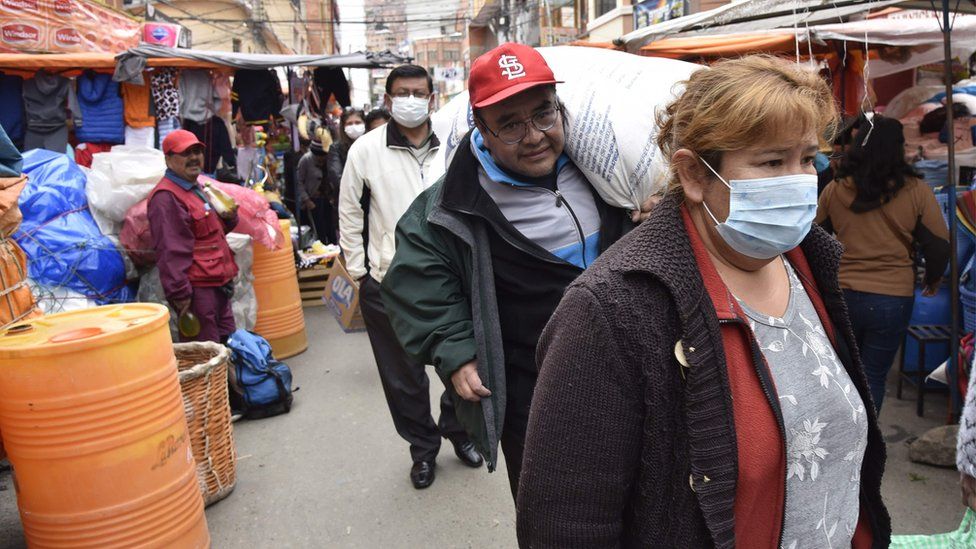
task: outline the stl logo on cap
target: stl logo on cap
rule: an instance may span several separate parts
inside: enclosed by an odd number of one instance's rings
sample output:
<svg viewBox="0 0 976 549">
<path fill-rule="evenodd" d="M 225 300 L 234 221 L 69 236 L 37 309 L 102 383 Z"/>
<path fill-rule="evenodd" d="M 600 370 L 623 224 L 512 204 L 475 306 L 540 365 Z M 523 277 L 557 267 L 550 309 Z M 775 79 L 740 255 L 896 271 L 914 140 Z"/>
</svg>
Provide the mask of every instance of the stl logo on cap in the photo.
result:
<svg viewBox="0 0 976 549">
<path fill-rule="evenodd" d="M 498 64 L 502 71 L 502 75 L 511 80 L 526 76 L 524 67 L 519 61 L 517 57 L 513 55 L 501 55 Z"/>
<path fill-rule="evenodd" d="M 470 71 L 468 88 L 471 105 L 475 108 L 480 108 L 490 106 L 536 86 L 559 84 L 552 71 L 541 54 L 532 47 L 515 43 L 505 43 L 483 54 L 473 61 Z"/>
</svg>

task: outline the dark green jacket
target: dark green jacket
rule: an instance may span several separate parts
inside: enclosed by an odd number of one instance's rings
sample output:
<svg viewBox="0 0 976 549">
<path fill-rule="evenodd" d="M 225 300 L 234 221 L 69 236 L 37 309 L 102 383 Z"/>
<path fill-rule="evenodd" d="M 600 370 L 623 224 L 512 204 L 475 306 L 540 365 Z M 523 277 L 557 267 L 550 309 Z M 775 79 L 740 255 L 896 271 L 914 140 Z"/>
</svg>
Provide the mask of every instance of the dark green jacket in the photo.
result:
<svg viewBox="0 0 976 549">
<path fill-rule="evenodd" d="M 458 419 L 488 463 L 489 470 L 494 470 L 506 407 L 506 372 L 488 231 L 493 229 L 481 218 L 482 212 L 498 209 L 478 182 L 478 164 L 471 151 L 466 137 L 458 146 L 456 156 L 445 176 L 417 198 L 399 221 L 396 230 L 396 254 L 382 282 L 382 294 L 389 319 L 405 351 L 418 361 L 434 366 L 447 387 L 453 387 L 450 376 L 464 364 L 476 359 L 481 382 L 492 391 L 491 396 L 474 403 L 455 397 L 455 407 Z M 616 241 L 624 232 L 626 215 L 598 201 L 608 229 L 601 229 L 601 250 Z"/>
</svg>

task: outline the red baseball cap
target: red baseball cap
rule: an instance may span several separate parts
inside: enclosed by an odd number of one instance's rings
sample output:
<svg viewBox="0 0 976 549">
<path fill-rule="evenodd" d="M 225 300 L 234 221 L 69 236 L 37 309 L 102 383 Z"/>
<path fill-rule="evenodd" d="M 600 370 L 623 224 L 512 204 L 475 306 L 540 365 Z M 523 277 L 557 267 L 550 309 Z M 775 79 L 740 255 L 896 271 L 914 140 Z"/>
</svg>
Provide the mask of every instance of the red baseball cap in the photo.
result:
<svg viewBox="0 0 976 549">
<path fill-rule="evenodd" d="M 186 130 L 181 129 L 173 131 L 166 136 L 162 143 L 162 149 L 165 154 L 178 153 L 182 153 L 192 146 L 199 145 L 205 148 L 205 144 L 198 139 L 194 134 Z"/>
<path fill-rule="evenodd" d="M 505 43 L 482 55 L 475 60 L 470 70 L 468 90 L 471 105 L 476 108 L 487 107 L 536 86 L 563 83 L 556 80 L 552 71 L 541 54 L 532 47 L 514 43 Z"/>
</svg>

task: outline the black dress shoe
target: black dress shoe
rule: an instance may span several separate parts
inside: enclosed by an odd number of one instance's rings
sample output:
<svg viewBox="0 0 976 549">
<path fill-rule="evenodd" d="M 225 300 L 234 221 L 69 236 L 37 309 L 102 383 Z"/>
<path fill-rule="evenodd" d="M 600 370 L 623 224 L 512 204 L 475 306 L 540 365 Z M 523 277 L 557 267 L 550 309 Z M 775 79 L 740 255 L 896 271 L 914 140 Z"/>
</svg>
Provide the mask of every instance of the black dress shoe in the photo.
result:
<svg viewBox="0 0 976 549">
<path fill-rule="evenodd" d="M 414 487 L 417 489 L 423 489 L 428 487 L 435 481 L 435 469 L 436 465 L 434 460 L 415 462 L 411 468 L 410 477 Z"/>
<path fill-rule="evenodd" d="M 454 443 L 454 447 L 455 453 L 461 462 L 470 467 L 475 468 L 479 468 L 483 462 L 482 456 L 476 450 L 472 442 L 468 441 L 458 443 Z"/>
</svg>

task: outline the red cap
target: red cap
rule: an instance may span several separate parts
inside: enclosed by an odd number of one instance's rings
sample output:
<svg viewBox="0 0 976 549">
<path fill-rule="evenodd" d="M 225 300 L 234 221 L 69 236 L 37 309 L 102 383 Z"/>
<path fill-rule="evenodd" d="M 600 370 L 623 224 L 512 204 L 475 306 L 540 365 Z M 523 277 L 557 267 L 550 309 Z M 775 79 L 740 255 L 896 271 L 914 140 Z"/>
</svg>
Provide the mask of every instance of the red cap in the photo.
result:
<svg viewBox="0 0 976 549">
<path fill-rule="evenodd" d="M 533 87 L 561 83 L 555 79 L 554 75 L 543 57 L 532 47 L 514 43 L 505 43 L 475 59 L 470 71 L 468 88 L 471 105 L 476 108 L 487 107 Z"/>
<path fill-rule="evenodd" d="M 194 134 L 186 130 L 181 129 L 170 132 L 165 138 L 162 143 L 162 149 L 165 154 L 178 153 L 182 153 L 188 148 L 195 145 L 206 146 Z"/>
</svg>

